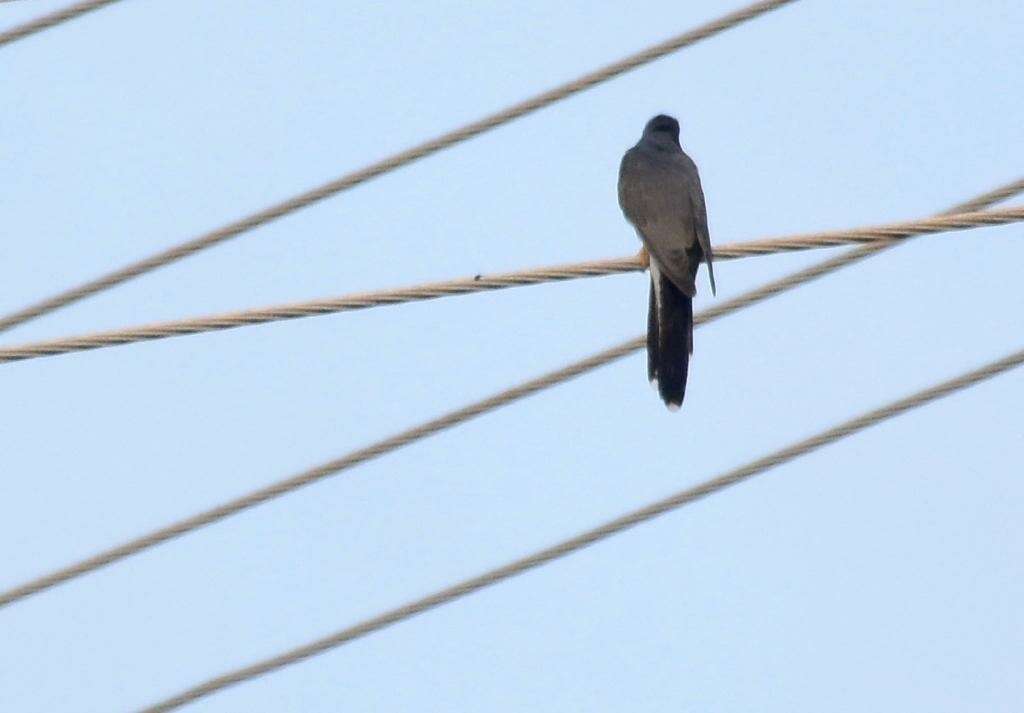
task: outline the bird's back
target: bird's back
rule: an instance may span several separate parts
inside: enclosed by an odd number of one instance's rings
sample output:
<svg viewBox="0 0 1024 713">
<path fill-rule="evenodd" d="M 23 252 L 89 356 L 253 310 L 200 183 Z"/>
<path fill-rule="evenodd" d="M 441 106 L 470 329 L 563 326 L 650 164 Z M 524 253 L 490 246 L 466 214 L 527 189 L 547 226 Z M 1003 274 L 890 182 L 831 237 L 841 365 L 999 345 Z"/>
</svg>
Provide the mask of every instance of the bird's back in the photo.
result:
<svg viewBox="0 0 1024 713">
<path fill-rule="evenodd" d="M 692 193 L 701 190 L 695 163 L 680 150 L 670 151 L 649 148 L 642 141 L 626 152 L 620 166 L 618 191 L 620 205 L 625 215 L 638 231 L 654 260 L 677 287 L 690 296 L 696 294 L 691 259 L 694 246 L 698 244 L 696 218 Z"/>
</svg>

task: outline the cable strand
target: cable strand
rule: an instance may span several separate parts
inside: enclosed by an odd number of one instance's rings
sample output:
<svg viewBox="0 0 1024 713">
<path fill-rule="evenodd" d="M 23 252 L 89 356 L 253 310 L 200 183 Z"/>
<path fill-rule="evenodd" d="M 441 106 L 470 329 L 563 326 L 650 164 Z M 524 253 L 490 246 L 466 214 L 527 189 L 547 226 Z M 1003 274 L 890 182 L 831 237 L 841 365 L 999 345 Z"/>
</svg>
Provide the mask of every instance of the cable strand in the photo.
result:
<svg viewBox="0 0 1024 713">
<path fill-rule="evenodd" d="M 322 465 L 134 539 L 0 593 L 0 609 L 78 577 L 92 572 L 160 544 L 327 477 L 335 475 L 350 467 L 384 454 L 550 387 L 608 364 L 642 349 L 647 339 L 642 336 L 621 343 L 589 357 L 503 391 Z M 756 288 L 695 315 L 694 323 L 697 327 L 758 303 L 863 258 L 869 254 L 853 255 L 865 247 L 853 251 Z M 877 251 L 885 247 L 866 246 Z"/>
<path fill-rule="evenodd" d="M 274 205 L 239 220 L 62 292 L 0 318 L 0 333 L 6 330 L 211 247 L 396 169 L 455 145 L 568 97 L 761 15 L 797 0 L 762 0 L 669 39 L 609 65 L 500 111 Z"/>
<path fill-rule="evenodd" d="M 1024 361 L 1024 349 L 1003 358 L 873 410 L 692 487 L 688 488 L 547 548 L 394 609 L 312 642 L 259 662 L 213 678 L 145 709 L 143 713 L 165 713 L 234 685 L 250 680 L 304 660 L 536 568 L 576 552 L 626 530 L 742 482 L 882 422 L 1020 366 Z"/>
<path fill-rule="evenodd" d="M 354 294 L 338 297 L 159 323 L 0 348 L 0 364 L 179 336 L 217 331 L 278 321 L 343 312 L 529 285 L 639 271 L 642 267 L 635 256 L 614 259 L 568 264 L 487 276 L 477 276 L 402 288 Z M 887 246 L 897 241 L 920 235 L 1001 224 L 1024 219 L 1024 207 L 1003 211 L 972 212 L 866 228 L 824 232 L 723 245 L 716 250 L 716 260 L 727 260 L 849 244 L 867 243 L 873 253 L 880 241 Z"/>
<path fill-rule="evenodd" d="M 0 33 L 0 47 L 11 43 L 78 17 L 90 12 L 119 1 L 120 0 L 87 0 L 57 10 L 51 13 L 39 17 Z"/>
</svg>

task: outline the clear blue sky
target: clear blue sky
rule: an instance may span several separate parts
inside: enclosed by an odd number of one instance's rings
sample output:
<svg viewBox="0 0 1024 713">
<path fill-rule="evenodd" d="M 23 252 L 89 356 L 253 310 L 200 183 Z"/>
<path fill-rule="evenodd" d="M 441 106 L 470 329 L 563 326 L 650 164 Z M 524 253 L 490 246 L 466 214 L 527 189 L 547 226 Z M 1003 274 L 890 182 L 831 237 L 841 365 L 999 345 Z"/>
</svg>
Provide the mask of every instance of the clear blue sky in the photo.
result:
<svg viewBox="0 0 1024 713">
<path fill-rule="evenodd" d="M 0 612 L 0 710 L 50 713 L 131 710 L 212 675 L 294 646 L 580 531 L 860 412 L 1023 346 L 1020 226 L 926 238 L 700 330 L 684 411 L 670 415 L 648 387 L 639 355 Z M 195 705 L 193 711 L 895 711 L 1013 711 L 1024 697 L 1023 373 L 1015 372 L 834 446 L 535 572 Z M 716 243 L 929 215 L 1024 173 L 1021 88 L 1024 5 L 1013 0 L 804 1 L 108 293 L 2 336 L 7 343 L 428 280 L 632 253 L 638 246 L 615 201 L 616 164 L 654 112 L 680 116 L 684 144 L 701 168 Z M 346 3 L 143 0 L 124 2 L 0 50 L 0 311 L 4 312 L 251 212 L 737 7 L 742 1 Z M 633 274 L 324 317 L 0 366 L 0 587 L 5 588 L 639 333 L 646 325 L 647 277 Z M 823 257 L 824 252 L 722 263 L 718 301 Z M 29 0 L 0 6 L 2 28 L 64 3 Z M 698 307 L 714 304 L 703 281 Z"/>
</svg>

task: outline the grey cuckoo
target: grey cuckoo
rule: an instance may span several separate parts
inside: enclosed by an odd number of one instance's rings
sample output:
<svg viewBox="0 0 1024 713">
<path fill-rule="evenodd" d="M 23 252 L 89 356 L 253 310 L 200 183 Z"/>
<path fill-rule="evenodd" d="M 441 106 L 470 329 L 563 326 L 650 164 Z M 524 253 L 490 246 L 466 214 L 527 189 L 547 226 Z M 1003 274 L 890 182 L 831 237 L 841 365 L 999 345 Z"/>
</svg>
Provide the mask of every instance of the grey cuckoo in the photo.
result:
<svg viewBox="0 0 1024 713">
<path fill-rule="evenodd" d="M 620 168 L 618 188 L 620 206 L 642 241 L 641 260 L 649 263 L 651 280 L 647 337 L 648 375 L 670 410 L 677 410 L 683 402 L 688 372 L 689 358 L 693 351 L 693 316 L 692 299 L 696 292 L 695 279 L 701 260 L 707 263 L 712 293 L 715 289 L 706 207 L 697 167 L 680 146 L 678 120 L 666 115 L 657 115 L 646 124 L 640 141 L 625 153 Z"/>
</svg>

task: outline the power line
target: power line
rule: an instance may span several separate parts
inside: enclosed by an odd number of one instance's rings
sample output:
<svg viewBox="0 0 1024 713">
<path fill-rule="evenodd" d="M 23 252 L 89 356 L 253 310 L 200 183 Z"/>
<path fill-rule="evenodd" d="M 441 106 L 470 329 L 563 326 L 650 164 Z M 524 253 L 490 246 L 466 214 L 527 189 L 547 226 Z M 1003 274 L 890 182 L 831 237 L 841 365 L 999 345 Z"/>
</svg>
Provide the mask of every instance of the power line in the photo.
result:
<svg viewBox="0 0 1024 713">
<path fill-rule="evenodd" d="M 74 19 L 91 11 L 96 10 L 120 0 L 87 0 L 66 7 L 27 22 L 0 33 L 0 47 L 70 20 Z"/>
<path fill-rule="evenodd" d="M 410 287 L 355 294 L 334 298 L 281 305 L 209 316 L 159 323 L 0 348 L 0 363 L 31 359 L 178 336 L 216 331 L 277 321 L 363 309 L 520 286 L 636 271 L 641 269 L 637 257 L 626 257 L 607 260 L 568 264 L 502 274 L 464 278 Z M 1024 207 L 1002 211 L 972 212 L 866 228 L 824 232 L 723 245 L 715 250 L 716 259 L 725 260 L 856 243 L 884 241 L 884 245 L 918 235 L 1002 224 L 1024 219 Z"/>
<path fill-rule="evenodd" d="M 585 359 L 463 407 L 338 458 L 159 529 L 0 594 L 0 608 L 69 580 L 86 574 L 172 539 L 186 534 L 333 475 L 469 420 L 477 416 L 594 369 L 636 351 L 644 343 L 640 338 L 630 340 Z"/>
<path fill-rule="evenodd" d="M 162 543 L 186 534 L 410 444 L 617 360 L 643 348 L 647 338 L 640 336 L 558 369 L 510 388 L 330 461 L 139 537 L 0 593 L 0 608 L 127 558 Z M 811 281 L 853 261 L 847 254 L 802 270 L 726 301 L 695 315 L 694 324 L 699 326 L 772 297 L 796 286 Z M 985 207 L 985 196 L 979 196 L 972 207 Z M 1002 195 L 999 188 L 989 194 L 999 200 L 1012 194 Z"/>
<path fill-rule="evenodd" d="M 175 709 L 233 685 L 250 680 L 338 647 L 369 634 L 566 556 L 640 524 L 747 480 L 764 472 L 884 421 L 1008 371 L 1024 363 L 1024 349 L 1003 358 L 858 416 L 829 429 L 668 497 L 626 514 L 557 544 L 414 601 L 292 650 L 211 679 L 145 709 L 145 713 L 161 713 Z"/>
<path fill-rule="evenodd" d="M 942 397 L 1014 368 L 1024 362 L 1024 350 L 957 378 L 940 384 L 932 388 L 866 414 L 788 448 L 777 452 L 746 466 L 731 471 L 703 484 L 679 493 L 672 497 L 636 511 L 572 539 L 528 557 L 461 583 L 423 599 L 356 625 L 326 638 L 249 667 L 215 678 L 180 695 L 166 701 L 146 710 L 170 710 L 234 684 L 248 680 L 315 655 L 411 617 L 493 584 L 572 553 L 624 530 L 694 501 L 700 498 L 739 483 L 777 465 L 781 464 L 882 421 L 921 405 Z M 856 242 L 873 241 L 858 250 L 854 250 L 841 258 L 847 262 L 830 261 L 822 265 L 832 264 L 836 266 L 859 259 L 856 255 L 866 256 L 886 248 L 906 235 L 895 236 L 887 235 L 885 237 L 863 238 L 859 240 L 847 240 L 842 242 Z M 787 244 L 777 243 L 773 246 L 763 245 L 762 252 L 749 254 L 767 254 L 788 250 L 805 249 L 809 247 L 820 247 L 827 244 L 797 246 L 793 243 Z M 608 350 L 607 354 L 622 349 L 629 345 L 628 351 L 608 359 L 605 363 L 633 351 L 642 345 L 636 340 L 632 340 L 612 350 Z M 116 282 L 82 294 L 52 308 L 55 309 L 142 273 L 122 278 Z M 97 1 L 79 3 L 80 6 L 94 5 L 72 16 L 117 1 L 115 0 Z M 0 331 L 44 313 L 53 310 L 49 309 L 11 324 L 4 324 L 5 320 L 0 320 Z M 710 310 L 697 323 L 702 323 L 721 315 Z M 600 273 L 594 272 L 589 275 L 583 274 L 561 277 L 552 277 L 551 280 L 611 273 Z M 596 363 L 564 378 L 569 378 L 600 365 Z M 0 37 L 0 46 L 13 40 L 6 38 L 7 33 L 2 33 Z M 832 269 L 818 266 L 810 270 L 817 270 L 819 275 Z M 451 292 L 448 294 L 458 294 L 479 291 L 475 289 L 468 289 L 461 292 Z M 204 248 L 197 249 L 168 261 L 173 261 Z M 481 289 L 495 289 L 512 285 L 489 286 Z M 539 388 L 515 397 L 517 399 L 539 390 Z M 783 5 L 793 0 L 786 0 L 786 2 L 768 3 L 763 4 Z M 305 315 L 289 315 L 275 318 L 282 319 Z M 215 329 L 225 329 L 235 325 L 211 327 Z M 628 259 L 606 262 L 610 263 L 625 263 Z M 395 303 L 396 300 L 375 303 L 380 304 Z M 156 265 L 141 271 L 145 272 L 161 265 Z M 631 270 L 623 268 L 614 272 L 626 272 Z M 478 415 L 494 406 L 482 410 L 472 415 Z M 0 599 L 0 608 L 8 603 Z M 410 299 L 431 299 L 427 296 Z M 722 256 L 725 257 L 742 257 L 747 255 Z M 140 339 L 148 339 L 160 337 L 141 337 Z M 342 309 L 354 309 L 359 307 L 346 307 Z M 585 362 L 580 362 L 572 367 L 577 367 Z M 158 336 L 173 336 L 173 334 L 164 334 Z M 63 21 L 62 19 L 44 27 Z M 639 268 L 635 263 L 631 269 Z M 69 349 L 65 351 L 75 351 L 79 349 Z M 233 237 L 229 235 L 220 240 Z M 273 216 L 270 220 L 281 216 Z M 411 290 L 423 288 L 407 288 Z M 0 362 L 8 360 L 0 358 Z M 437 429 L 446 428 L 450 426 L 444 426 Z M 410 301 L 405 299 L 396 301 Z M 540 282 L 549 280 L 536 280 Z M 374 293 L 380 295 L 386 293 Z"/>
<path fill-rule="evenodd" d="M 0 333 L 8 329 L 213 246 L 391 171 L 450 147 L 608 80 L 761 15 L 791 3 L 796 0 L 762 0 L 669 39 L 586 75 L 471 123 L 252 214 L 239 220 L 87 282 L 0 318 Z"/>
<path fill-rule="evenodd" d="M 877 254 L 896 245 L 899 241 L 890 239 L 867 244 L 793 274 L 782 282 L 785 289 L 829 273 L 863 259 Z M 1014 196 L 1024 191 L 1024 178 L 1020 178 L 955 206 L 939 214 L 941 216 L 954 215 L 963 212 L 971 212 L 979 210 Z"/>
<path fill-rule="evenodd" d="M 1024 191 L 1024 177 L 1022 177 L 950 208 L 939 215 L 949 215 L 959 213 L 973 212 L 984 209 L 999 202 L 1010 198 Z"/>
<path fill-rule="evenodd" d="M 640 270 L 638 258 L 632 257 L 571 264 L 421 284 L 416 286 L 352 294 L 337 297 L 270 306 L 266 307 L 157 323 L 0 348 L 0 363 L 15 361 L 181 336 L 262 324 L 270 322 L 330 314 L 505 288 L 588 277 L 634 272 Z"/>
</svg>

